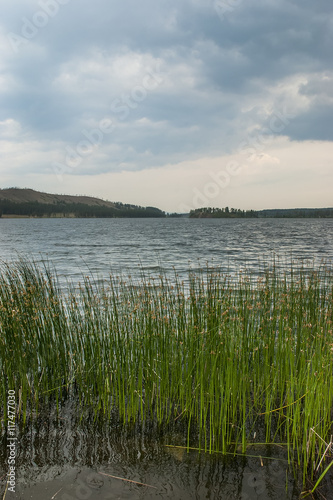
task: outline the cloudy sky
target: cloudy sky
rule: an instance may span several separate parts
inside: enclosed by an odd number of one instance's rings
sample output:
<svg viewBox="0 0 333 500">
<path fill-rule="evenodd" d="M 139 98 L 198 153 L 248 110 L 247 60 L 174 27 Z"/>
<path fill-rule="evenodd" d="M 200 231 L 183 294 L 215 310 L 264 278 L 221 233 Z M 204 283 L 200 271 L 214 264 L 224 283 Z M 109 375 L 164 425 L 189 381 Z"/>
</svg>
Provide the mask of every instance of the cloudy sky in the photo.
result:
<svg viewBox="0 0 333 500">
<path fill-rule="evenodd" d="M 201 206 L 249 208 L 310 207 L 333 206 L 333 7 L 330 0 L 142 0 L 2 0 L 0 8 L 0 187 L 26 187 L 54 193 L 93 195 L 115 201 L 157 206 L 167 211 L 183 212 Z"/>
</svg>

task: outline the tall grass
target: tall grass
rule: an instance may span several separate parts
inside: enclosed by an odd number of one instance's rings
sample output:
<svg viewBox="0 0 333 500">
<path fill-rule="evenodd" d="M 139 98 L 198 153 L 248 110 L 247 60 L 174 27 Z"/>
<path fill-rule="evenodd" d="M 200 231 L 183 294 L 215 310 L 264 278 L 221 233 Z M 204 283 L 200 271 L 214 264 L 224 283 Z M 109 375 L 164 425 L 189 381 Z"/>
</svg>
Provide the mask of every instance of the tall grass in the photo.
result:
<svg viewBox="0 0 333 500">
<path fill-rule="evenodd" d="M 80 409 L 90 409 L 107 419 L 116 409 L 124 422 L 156 420 L 162 425 L 181 419 L 188 424 L 188 447 L 193 444 L 193 429 L 197 430 L 196 441 L 199 448 L 210 452 L 245 451 L 255 432 L 265 443 L 286 443 L 290 459 L 303 467 L 303 477 L 311 476 L 325 449 L 325 442 L 315 438 L 317 434 L 327 441 L 332 431 L 333 385 L 333 361 L 332 308 L 333 274 L 329 267 L 290 269 L 284 274 L 273 267 L 258 278 L 239 274 L 236 278 L 207 270 L 190 275 L 189 285 L 185 285 L 177 276 L 171 282 L 165 277 L 143 278 L 140 284 L 113 277 L 99 284 L 86 277 L 78 288 L 72 285 L 65 295 L 59 290 L 56 275 L 46 267 L 41 269 L 32 263 L 22 261 L 15 264 L 2 264 L 0 278 L 0 358 L 2 407 L 4 408 L 8 389 L 17 389 L 19 414 L 23 421 L 37 413 L 40 406 L 51 400 L 58 404 L 64 398 L 70 396 Z"/>
</svg>

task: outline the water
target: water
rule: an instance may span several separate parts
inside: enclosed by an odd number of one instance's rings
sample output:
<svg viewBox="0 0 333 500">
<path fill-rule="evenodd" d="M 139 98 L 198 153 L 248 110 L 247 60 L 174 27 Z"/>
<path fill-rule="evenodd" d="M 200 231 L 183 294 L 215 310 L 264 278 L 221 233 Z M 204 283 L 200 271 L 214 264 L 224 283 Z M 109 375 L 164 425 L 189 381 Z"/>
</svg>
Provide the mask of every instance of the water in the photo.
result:
<svg viewBox="0 0 333 500">
<path fill-rule="evenodd" d="M 24 500 L 64 500 L 159 499 L 182 500 L 204 499 L 241 500 L 295 500 L 299 498 L 299 491 L 294 480 L 293 474 L 287 463 L 287 451 L 281 447 L 250 446 L 247 457 L 241 454 L 234 456 L 199 453 L 195 450 L 186 451 L 186 426 L 178 422 L 169 428 L 160 428 L 154 421 L 141 432 L 134 424 L 124 429 L 115 415 L 108 421 L 99 422 L 88 416 L 80 421 L 72 414 L 69 401 L 61 405 L 58 418 L 54 408 L 44 409 L 27 432 L 18 433 L 18 454 L 16 460 L 19 481 L 15 495 L 11 494 L 7 499 Z M 6 438 L 4 438 L 0 457 L 1 477 L 5 475 L 4 467 Z"/>
<path fill-rule="evenodd" d="M 52 412 L 28 429 L 18 432 L 17 477 L 17 493 L 7 493 L 8 498 L 45 500 L 92 499 L 142 499 L 149 498 L 172 499 L 233 499 L 237 500 L 299 498 L 300 486 L 293 478 L 285 460 L 284 451 L 252 447 L 250 452 L 258 458 L 210 456 L 192 451 L 188 453 L 181 448 L 170 448 L 165 445 L 184 445 L 184 433 L 161 434 L 158 430 L 141 435 L 132 431 L 124 431 L 115 423 L 109 422 L 98 428 L 93 422 L 76 422 L 69 409 L 62 408 L 59 421 Z M 274 253 L 281 257 L 281 263 L 292 258 L 297 261 L 313 260 L 317 266 L 322 261 L 333 263 L 333 219 L 261 219 L 257 220 L 145 219 L 0 219 L 0 257 L 6 261 L 16 260 L 18 256 L 34 259 L 39 262 L 47 259 L 56 269 L 61 279 L 79 280 L 82 274 L 93 273 L 105 278 L 110 273 L 130 272 L 133 277 L 140 275 L 140 269 L 156 275 L 163 272 L 172 278 L 175 271 L 185 280 L 189 269 L 196 269 L 207 264 L 231 271 L 245 267 L 255 269 L 259 260 L 271 259 Z M 0 460 L 1 498 L 3 495 L 7 468 L 5 448 L 6 439 L 4 433 Z M 333 476 L 329 476 L 326 480 L 326 498 L 333 498 L 329 490 Z M 148 486 L 109 477 L 114 476 L 144 483 Z M 258 457 L 271 454 L 273 461 Z"/>
<path fill-rule="evenodd" d="M 129 272 L 133 275 L 139 274 L 139 268 L 156 275 L 162 271 L 172 277 L 175 269 L 181 277 L 186 277 L 189 268 L 196 269 L 205 265 L 218 266 L 225 270 L 233 271 L 245 265 L 250 269 L 256 267 L 259 259 L 271 259 L 274 252 L 283 259 L 310 260 L 314 259 L 318 264 L 322 260 L 333 261 L 333 219 L 327 219 L 226 219 L 174 219 L 0 219 L 0 254 L 3 260 L 13 260 L 19 255 L 40 260 L 47 259 L 55 266 L 61 278 L 69 277 L 75 280 L 83 273 L 96 273 L 103 277 L 111 273 Z"/>
<path fill-rule="evenodd" d="M 269 453 L 266 446 L 251 447 L 249 453 L 258 457 L 206 455 L 193 450 L 187 452 L 185 448 L 169 447 L 170 443 L 183 444 L 183 434 L 169 433 L 159 436 L 156 429 L 143 436 L 133 429 L 124 432 L 114 421 L 101 427 L 92 421 L 79 425 L 62 409 L 61 414 L 62 418 L 52 426 L 40 419 L 38 423 L 20 439 L 22 450 L 17 462 L 20 478 L 16 494 L 9 497 L 19 500 L 50 500 L 61 490 L 55 500 L 68 500 L 99 499 L 103 500 L 120 499 L 138 500 L 153 499 L 188 500 L 198 499 L 251 500 L 293 500 L 299 499 L 291 470 L 286 474 L 288 468 L 286 456 L 276 449 L 272 461 L 258 456 Z"/>
</svg>

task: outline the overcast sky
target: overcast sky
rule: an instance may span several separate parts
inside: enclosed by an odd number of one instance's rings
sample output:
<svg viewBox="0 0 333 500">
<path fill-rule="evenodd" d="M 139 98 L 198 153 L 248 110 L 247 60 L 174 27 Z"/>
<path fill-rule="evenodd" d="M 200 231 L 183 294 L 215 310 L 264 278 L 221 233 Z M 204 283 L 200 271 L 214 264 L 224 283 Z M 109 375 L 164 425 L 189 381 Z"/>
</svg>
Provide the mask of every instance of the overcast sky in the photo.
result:
<svg viewBox="0 0 333 500">
<path fill-rule="evenodd" d="M 331 0 L 95 0 L 2 0 L 0 8 L 0 187 L 27 187 L 53 193 L 92 195 L 115 201 L 157 206 L 167 211 L 181 212 L 202 206 L 249 208 L 310 207 L 333 206 L 333 8 Z"/>
</svg>

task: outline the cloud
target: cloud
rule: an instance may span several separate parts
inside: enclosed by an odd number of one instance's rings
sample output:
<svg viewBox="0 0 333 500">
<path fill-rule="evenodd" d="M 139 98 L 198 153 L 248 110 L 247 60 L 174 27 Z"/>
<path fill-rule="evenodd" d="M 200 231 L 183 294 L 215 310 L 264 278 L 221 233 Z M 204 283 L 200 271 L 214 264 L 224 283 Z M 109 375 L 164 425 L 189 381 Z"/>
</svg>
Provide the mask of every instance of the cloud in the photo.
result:
<svg viewBox="0 0 333 500">
<path fill-rule="evenodd" d="M 266 137 L 266 143 L 261 142 L 255 154 L 258 162 L 275 163 L 269 142 L 276 137 L 298 142 L 316 141 L 317 145 L 332 141 L 333 71 L 331 44 L 333 27 L 330 1 L 266 0 L 229 2 L 229 9 L 222 14 L 220 1 L 195 0 L 171 1 L 97 0 L 93 2 L 72 0 L 4 0 L 0 29 L 0 92 L 2 173 L 13 171 L 54 176 L 54 163 L 63 165 L 64 175 L 85 179 L 123 172 L 167 171 L 167 166 L 236 154 L 244 144 L 258 144 L 258 137 Z M 100 139 L 100 123 L 113 123 Z M 94 137 L 98 143 L 82 148 L 87 136 Z M 279 128 L 276 116 L 288 117 Z M 72 161 L 65 163 L 71 150 Z M 77 154 L 75 169 L 73 159 Z"/>
<path fill-rule="evenodd" d="M 21 127 L 19 123 L 12 119 L 6 119 L 8 120 L 0 121 L 0 135 L 2 139 L 11 139 L 16 137 L 20 135 L 21 129 Z"/>
</svg>

